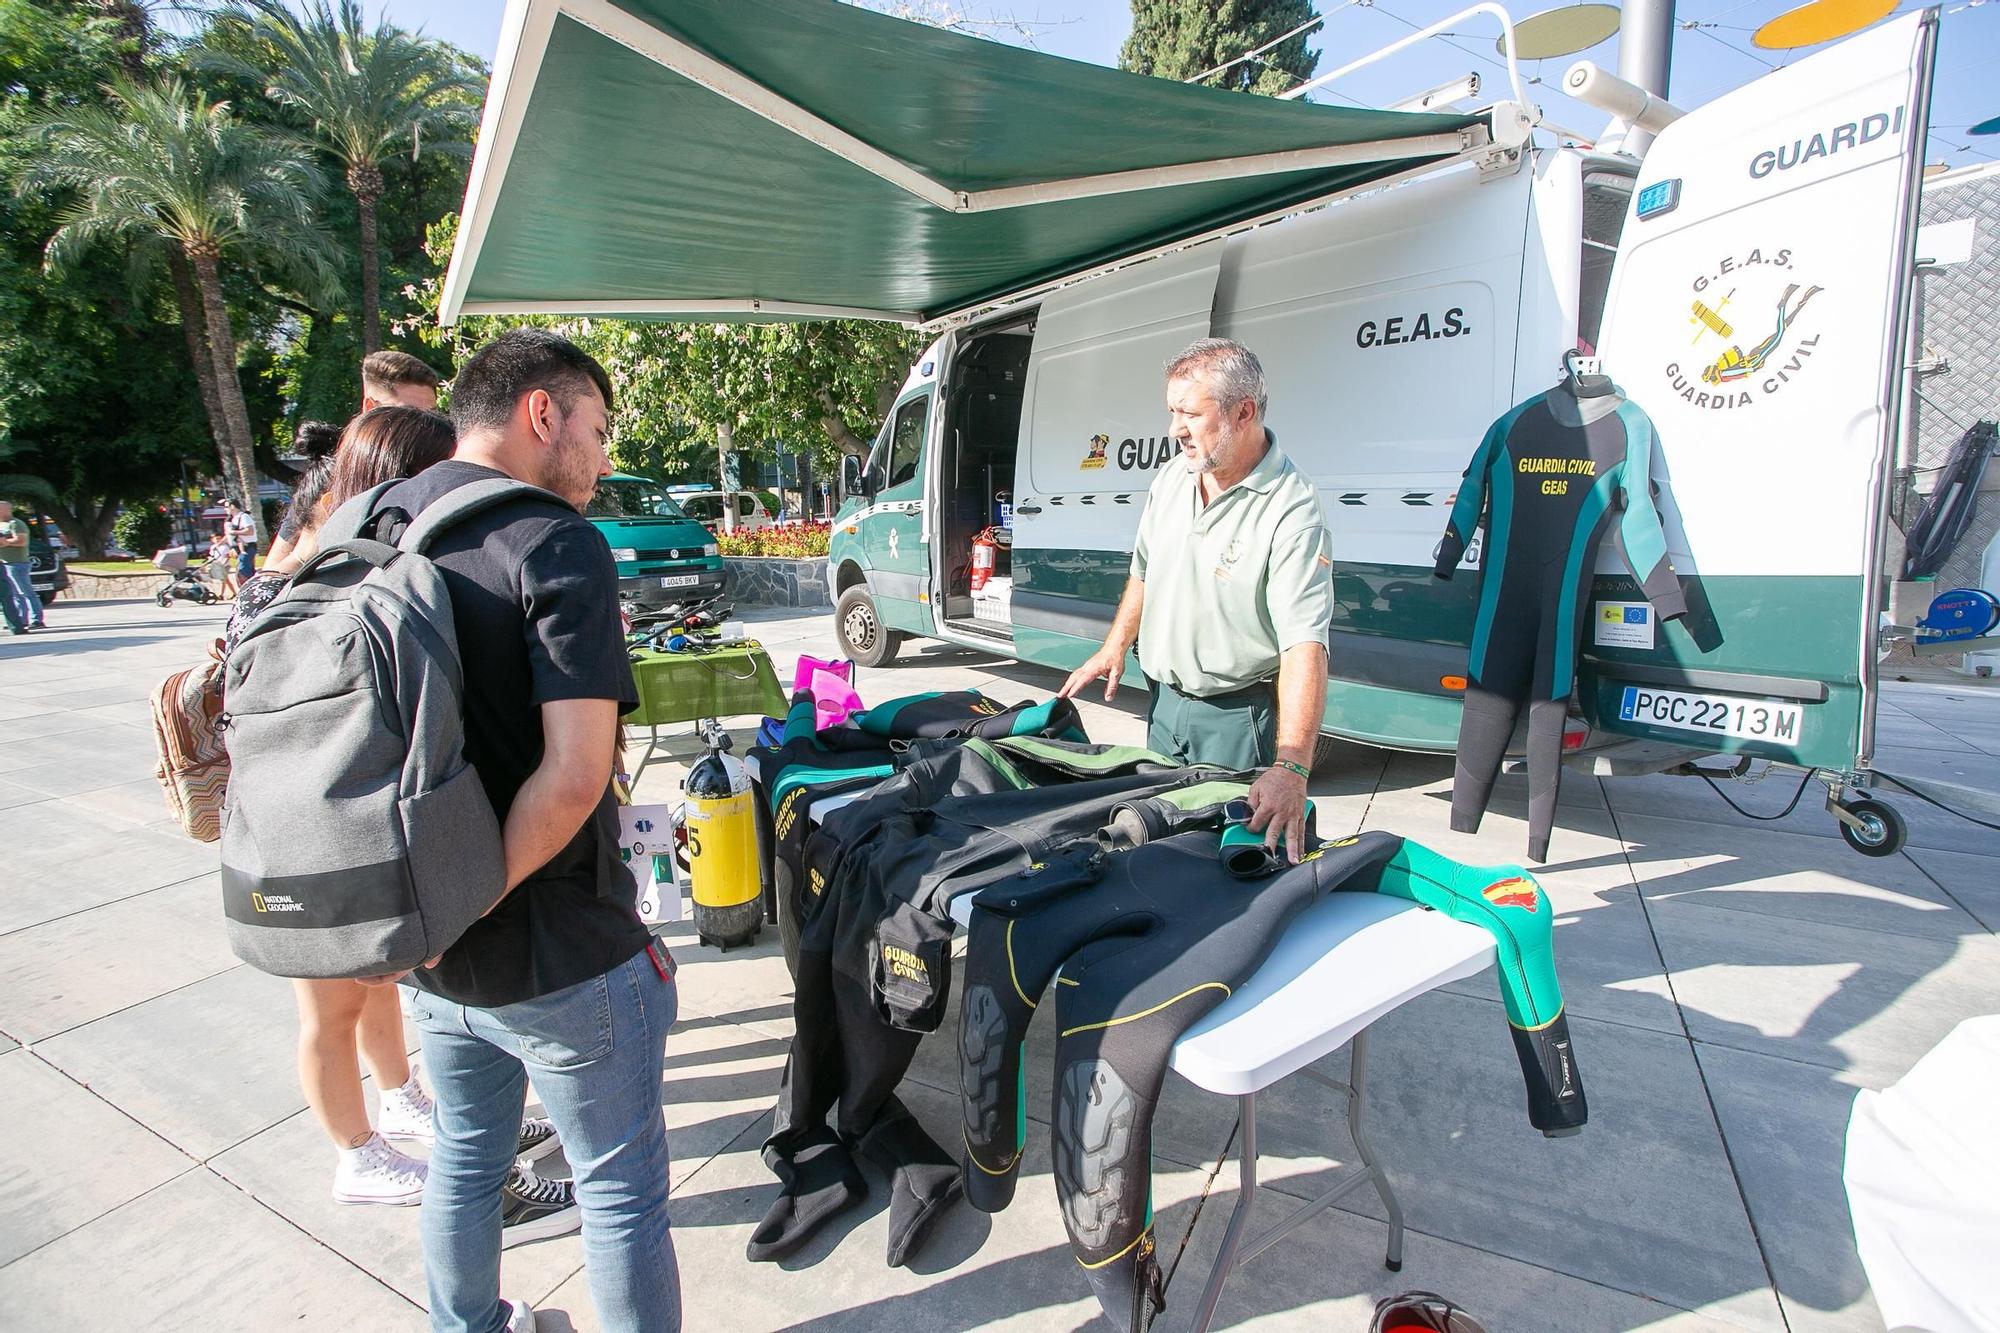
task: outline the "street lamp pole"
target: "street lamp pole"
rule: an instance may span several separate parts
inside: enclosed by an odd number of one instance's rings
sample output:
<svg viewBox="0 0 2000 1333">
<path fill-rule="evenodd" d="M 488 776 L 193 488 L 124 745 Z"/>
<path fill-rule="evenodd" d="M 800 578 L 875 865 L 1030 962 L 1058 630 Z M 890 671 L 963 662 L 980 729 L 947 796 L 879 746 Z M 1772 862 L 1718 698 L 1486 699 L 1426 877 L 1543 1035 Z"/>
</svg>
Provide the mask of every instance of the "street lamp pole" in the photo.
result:
<svg viewBox="0 0 2000 1333">
<path fill-rule="evenodd" d="M 1664 101 L 1668 99 L 1673 36 L 1675 29 L 1675 0 L 1623 0 L 1620 18 L 1618 76 Z M 1626 136 L 1623 146 L 1626 152 L 1641 153 L 1653 137 L 1652 133 L 1634 127 Z"/>
</svg>

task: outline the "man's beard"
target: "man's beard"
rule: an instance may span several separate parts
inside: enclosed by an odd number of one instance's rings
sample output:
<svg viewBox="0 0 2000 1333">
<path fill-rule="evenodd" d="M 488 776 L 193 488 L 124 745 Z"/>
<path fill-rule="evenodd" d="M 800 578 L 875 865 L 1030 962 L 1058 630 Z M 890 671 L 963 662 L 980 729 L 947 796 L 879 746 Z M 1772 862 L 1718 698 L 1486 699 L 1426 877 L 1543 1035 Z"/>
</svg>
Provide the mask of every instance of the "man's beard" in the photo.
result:
<svg viewBox="0 0 2000 1333">
<path fill-rule="evenodd" d="M 586 509 L 596 490 L 596 465 L 590 443 L 565 439 L 553 453 L 543 485 L 570 503 L 580 511 Z"/>
<path fill-rule="evenodd" d="M 1216 471 L 1219 465 L 1218 453 L 1204 452 L 1197 445 L 1192 458 L 1187 458 L 1184 451 L 1184 463 L 1191 475 L 1198 476 Z"/>
</svg>

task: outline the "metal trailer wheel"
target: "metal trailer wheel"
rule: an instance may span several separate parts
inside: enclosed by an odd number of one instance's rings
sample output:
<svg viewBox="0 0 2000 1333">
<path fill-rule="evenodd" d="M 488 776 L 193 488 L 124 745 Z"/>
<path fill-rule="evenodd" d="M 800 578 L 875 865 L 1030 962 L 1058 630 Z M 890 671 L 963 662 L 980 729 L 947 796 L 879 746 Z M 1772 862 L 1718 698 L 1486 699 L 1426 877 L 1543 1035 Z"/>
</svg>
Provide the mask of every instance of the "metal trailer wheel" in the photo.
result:
<svg viewBox="0 0 2000 1333">
<path fill-rule="evenodd" d="M 1877 858 L 1890 856 L 1901 850 L 1907 839 L 1907 827 L 1902 817 L 1890 806 L 1872 798 L 1860 798 L 1840 802 L 1841 809 L 1856 819 L 1860 826 L 1839 820 L 1840 837 L 1854 850 L 1864 855 Z"/>
<path fill-rule="evenodd" d="M 844 654 L 858 665 L 872 668 L 884 665 L 896 655 L 903 637 L 901 633 L 883 626 L 866 585 L 856 585 L 842 595 L 835 610 L 836 629 Z"/>
</svg>

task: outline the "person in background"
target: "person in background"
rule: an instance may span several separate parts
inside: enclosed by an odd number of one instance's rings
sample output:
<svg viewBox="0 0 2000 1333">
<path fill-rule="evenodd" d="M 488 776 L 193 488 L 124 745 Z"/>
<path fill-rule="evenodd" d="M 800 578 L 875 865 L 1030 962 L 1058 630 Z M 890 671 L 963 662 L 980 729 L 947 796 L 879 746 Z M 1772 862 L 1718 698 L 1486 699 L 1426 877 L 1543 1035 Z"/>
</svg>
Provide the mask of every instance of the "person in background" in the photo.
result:
<svg viewBox="0 0 2000 1333">
<path fill-rule="evenodd" d="M 12 634 L 21 635 L 42 627 L 40 600 L 33 588 L 29 547 L 30 537 L 27 524 L 15 516 L 11 501 L 0 500 L 0 608 Z"/>
<path fill-rule="evenodd" d="M 310 1108 L 338 1151 L 332 1194 L 341 1203 L 407 1205 L 420 1202 L 426 1175 L 425 1163 L 402 1152 L 392 1141 L 427 1142 L 431 1137 L 431 1102 L 406 1057 L 402 1017 L 394 988 L 369 986 L 355 980 L 294 980 L 300 1018 L 299 1075 Z M 224 657 L 299 569 L 319 552 L 319 524 L 346 500 L 394 478 L 413 476 L 448 457 L 456 441 L 450 422 L 436 413 L 391 406 L 358 416 L 339 437 L 339 451 L 322 450 L 298 482 L 288 523 L 296 515 L 293 544 L 286 557 L 271 560 L 243 586 L 217 653 Z M 524 1120 L 517 1145 L 517 1156 L 533 1161 L 558 1145 L 554 1129 L 547 1120 Z M 380 1114 L 371 1128 L 361 1086 L 356 1050 L 373 1075 L 380 1094 Z M 518 1194 L 532 1194 L 547 1184 L 519 1169 L 504 1189 L 520 1213 Z M 566 1205 L 574 1221 L 573 1198 Z M 546 1230 L 547 1214 L 537 1215 Z"/>
<path fill-rule="evenodd" d="M 294 451 L 305 460 L 305 468 L 294 484 L 293 494 L 273 539 L 266 560 L 267 566 L 283 561 L 297 540 L 303 516 L 310 512 L 325 492 L 325 486 L 330 476 L 331 460 L 342 435 L 341 427 L 322 421 L 304 421 L 295 430 Z M 309 490 L 309 484 L 318 488 Z"/>
<path fill-rule="evenodd" d="M 258 543 L 256 522 L 249 512 L 231 500 L 226 502 L 227 514 L 225 529 L 235 550 L 237 563 L 235 570 L 237 588 L 255 572 Z"/>
<path fill-rule="evenodd" d="M 436 411 L 440 377 L 431 367 L 413 355 L 393 349 L 385 349 L 370 354 L 362 361 L 362 385 L 361 412 L 385 405 L 403 405 Z"/>
<path fill-rule="evenodd" d="M 612 389 L 603 367 L 571 343 L 544 330 L 516 329 L 486 344 L 457 374 L 451 406 L 460 439 L 453 459 L 385 493 L 378 506 L 415 515 L 459 486 L 510 476 L 553 493 L 510 500 L 445 530 L 427 552 L 448 586 L 465 676 L 465 751 L 499 817 L 508 884 L 496 904 L 432 964 L 415 971 L 412 1009 L 437 1110 L 422 1224 L 429 1318 L 439 1333 L 522 1333 L 535 1327 L 529 1304 L 499 1297 L 502 1212 L 491 1201 L 511 1162 L 513 1114 L 530 1083 L 563 1137 L 583 1215 L 583 1261 L 600 1326 L 609 1333 L 676 1333 L 681 1323 L 679 1275 L 668 1221 L 669 1153 L 661 1106 L 664 1041 L 677 1013 L 672 957 L 637 918 L 635 881 L 619 857 L 613 770 L 619 714 L 637 704 L 619 620 L 611 549 L 581 514 L 610 465 L 606 450 Z"/>
<path fill-rule="evenodd" d="M 220 581 L 220 593 L 223 598 L 234 598 L 240 589 L 237 576 L 238 554 L 236 546 L 228 532 L 227 525 L 217 527 L 212 535 L 205 557 L 204 578 L 212 578 Z"/>
</svg>

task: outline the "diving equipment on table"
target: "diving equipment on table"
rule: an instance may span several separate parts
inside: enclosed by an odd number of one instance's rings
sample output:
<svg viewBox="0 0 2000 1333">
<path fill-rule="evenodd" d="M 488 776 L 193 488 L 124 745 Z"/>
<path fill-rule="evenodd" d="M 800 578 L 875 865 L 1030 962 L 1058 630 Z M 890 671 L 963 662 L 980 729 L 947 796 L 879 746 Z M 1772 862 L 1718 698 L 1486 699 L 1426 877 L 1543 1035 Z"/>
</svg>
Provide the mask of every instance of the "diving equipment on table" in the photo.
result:
<svg viewBox="0 0 2000 1333">
<path fill-rule="evenodd" d="M 942 1151 L 911 1117 L 899 1115 L 893 1097 L 924 1030 L 937 1024 L 949 989 L 949 898 L 1015 873 L 1072 841 L 1094 839 L 1116 809 L 1170 793 L 1196 805 L 1193 814 L 1148 811 L 1150 825 L 1171 830 L 1179 817 L 1204 817 L 1247 789 L 1248 779 L 1219 770 L 1181 767 L 1147 751 L 1014 736 L 995 741 L 945 739 L 915 742 L 903 768 L 860 799 L 833 811 L 806 840 L 801 890 L 802 924 L 793 1008 L 795 1028 L 765 1159 L 781 1182 L 780 1193 L 750 1238 L 749 1258 L 772 1261 L 796 1250 L 829 1217 L 861 1196 L 853 1150 L 887 1164 L 892 1180 L 891 1263 L 913 1254 L 933 1221 L 957 1195 L 957 1172 Z M 1239 779 L 1212 790 L 1205 785 L 1218 777 Z"/>
<path fill-rule="evenodd" d="M 1484 926 L 1496 936 L 1507 1011 L 1527 1083 L 1531 1122 L 1551 1136 L 1576 1131 L 1586 1110 L 1549 957 L 1550 911 L 1533 880 L 1513 867 L 1469 868 L 1386 832 L 1370 832 L 1323 845 L 1258 880 L 1235 879 L 1222 863 L 1215 832 L 1177 833 L 1121 852 L 1081 843 L 981 890 L 973 901 L 960 1029 L 960 1059 L 967 1156 L 964 1173 L 967 1200 L 982 1211 L 998 1211 L 1011 1200 L 1027 1119 L 1021 1066 L 1028 1023 L 1053 982 L 1058 1034 L 1052 1117 L 1055 1181 L 1074 1252 L 1113 1327 L 1138 1333 L 1165 1304 L 1154 1249 L 1150 1192 L 1151 1126 L 1174 1041 L 1256 971 L 1294 916 L 1323 893 L 1368 890 L 1408 899 Z"/>
<path fill-rule="evenodd" d="M 725 950 L 755 941 L 763 920 L 755 822 L 749 778 L 743 763 L 729 755 L 730 737 L 712 721 L 702 731 L 708 747 L 690 769 L 682 785 L 687 798 L 685 820 L 694 922 L 700 942 Z"/>
<path fill-rule="evenodd" d="M 1529 856 L 1545 861 L 1557 798 L 1563 721 L 1573 689 L 1579 638 L 1599 541 L 1614 525 L 1619 544 L 1652 609 L 1664 620 L 1686 615 L 1687 603 L 1669 559 L 1649 473 L 1658 440 L 1650 419 L 1603 374 L 1580 373 L 1572 365 L 1560 385 L 1512 409 L 1491 425 L 1467 469 L 1435 557 L 1434 575 L 1449 580 L 1469 544 L 1483 508 L 1487 513 L 1479 601 L 1473 625 L 1453 788 L 1451 828 L 1476 832 L 1522 708 L 1528 709 Z"/>
<path fill-rule="evenodd" d="M 1040 703 L 1024 702 L 1007 707 L 971 690 L 923 692 L 893 699 L 851 715 L 845 726 L 822 730 L 817 738 L 830 749 L 869 748 L 885 740 L 945 739 L 963 737 L 994 739 L 1011 736 L 1042 736 L 1078 742 L 1087 740 L 1076 706 L 1068 698 L 1054 697 Z"/>
<path fill-rule="evenodd" d="M 814 805 L 869 787 L 901 767 L 909 742 L 971 735 L 986 738 L 1039 735 L 1079 742 L 1088 741 L 1074 704 L 1063 698 L 1005 706 L 972 690 L 913 693 L 852 714 L 842 726 L 819 726 L 822 706 L 817 699 L 796 693 L 776 746 L 758 750 L 757 809 L 767 860 L 759 867 L 773 894 L 788 968 L 797 974 L 798 924 L 804 913 L 804 846 Z"/>
</svg>

